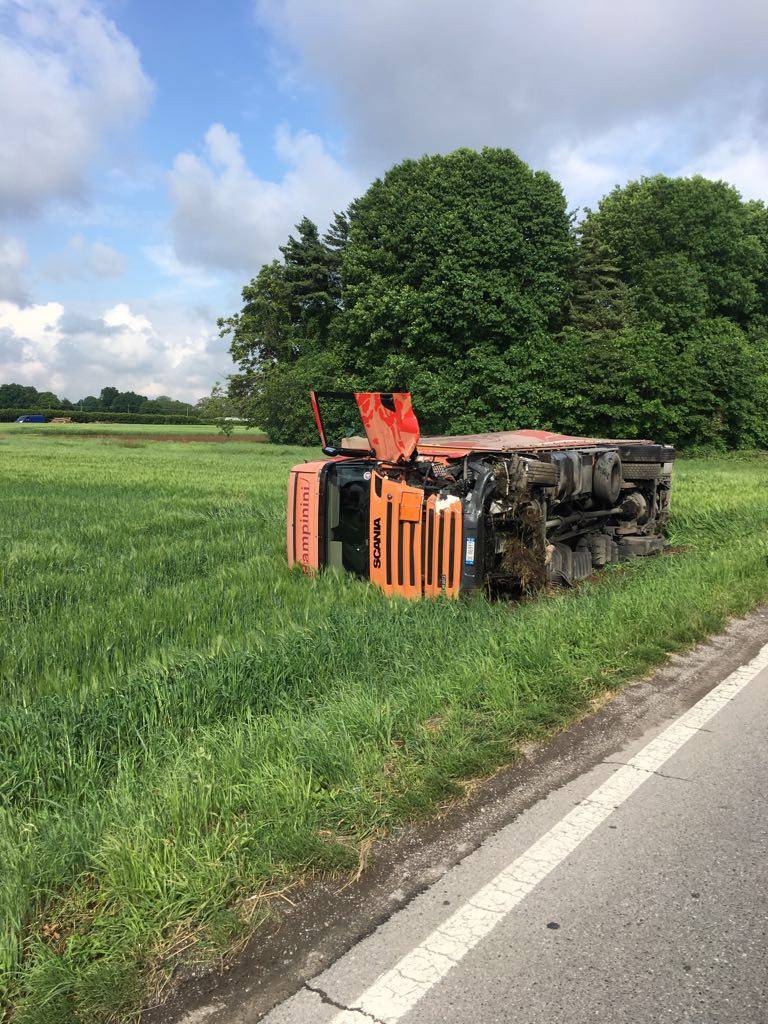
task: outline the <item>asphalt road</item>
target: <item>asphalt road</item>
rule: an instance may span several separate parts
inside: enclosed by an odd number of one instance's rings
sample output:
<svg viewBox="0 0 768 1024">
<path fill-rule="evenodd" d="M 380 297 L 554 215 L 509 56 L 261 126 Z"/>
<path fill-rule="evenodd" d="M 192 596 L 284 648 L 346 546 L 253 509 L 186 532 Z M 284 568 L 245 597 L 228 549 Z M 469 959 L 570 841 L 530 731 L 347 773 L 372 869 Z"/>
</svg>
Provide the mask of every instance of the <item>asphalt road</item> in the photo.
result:
<svg viewBox="0 0 768 1024">
<path fill-rule="evenodd" d="M 525 1024 L 601 1021 L 610 1024 L 719 1024 L 768 1023 L 768 669 L 753 669 L 707 718 L 668 719 L 530 807 L 266 1017 L 268 1024 L 347 1024 L 362 1022 Z M 423 961 L 424 950 L 435 950 L 435 936 L 442 937 L 434 964 Z M 382 992 L 381 975 L 391 981 L 394 993 Z M 465 931 L 475 918 L 479 931 L 468 939 Z"/>
</svg>

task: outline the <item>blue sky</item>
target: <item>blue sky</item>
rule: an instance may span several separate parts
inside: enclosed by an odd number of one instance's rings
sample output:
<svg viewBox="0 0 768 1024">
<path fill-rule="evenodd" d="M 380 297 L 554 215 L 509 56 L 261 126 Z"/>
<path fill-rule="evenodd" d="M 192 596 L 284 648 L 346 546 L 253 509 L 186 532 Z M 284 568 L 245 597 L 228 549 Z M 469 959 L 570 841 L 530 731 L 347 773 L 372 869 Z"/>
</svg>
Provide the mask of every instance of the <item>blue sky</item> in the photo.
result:
<svg viewBox="0 0 768 1024">
<path fill-rule="evenodd" d="M 231 368 L 225 344 L 217 337 L 216 317 L 236 310 L 240 289 L 305 213 L 323 224 L 397 159 L 464 146 L 507 145 L 561 180 L 572 208 L 593 205 L 614 185 L 648 173 L 701 173 L 731 181 L 749 198 L 768 198 L 766 61 L 768 6 L 748 0 L 647 0 L 643 5 L 617 0 L 393 0 L 198 0 L 182 5 L 134 0 L 0 0 L 0 136 L 4 141 L 0 178 L 0 381 L 16 380 L 76 398 L 109 385 L 196 400 Z"/>
</svg>

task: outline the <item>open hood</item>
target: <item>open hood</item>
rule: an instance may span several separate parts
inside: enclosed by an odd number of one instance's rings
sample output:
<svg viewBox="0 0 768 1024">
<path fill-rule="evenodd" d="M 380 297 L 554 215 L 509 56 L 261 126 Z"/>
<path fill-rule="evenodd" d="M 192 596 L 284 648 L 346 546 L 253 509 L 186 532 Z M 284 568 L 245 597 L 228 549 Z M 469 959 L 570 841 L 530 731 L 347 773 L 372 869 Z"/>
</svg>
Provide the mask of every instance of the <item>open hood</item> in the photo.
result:
<svg viewBox="0 0 768 1024">
<path fill-rule="evenodd" d="M 326 455 L 354 455 L 369 454 L 384 462 L 395 463 L 408 461 L 414 454 L 420 437 L 419 425 L 411 404 L 411 397 L 409 392 L 319 392 L 311 391 L 311 401 L 323 449 Z M 365 441 L 354 433 L 361 425 L 365 434 Z M 329 433 L 331 420 L 334 425 L 334 438 Z M 342 424 L 341 428 L 335 424 L 337 420 Z"/>
</svg>

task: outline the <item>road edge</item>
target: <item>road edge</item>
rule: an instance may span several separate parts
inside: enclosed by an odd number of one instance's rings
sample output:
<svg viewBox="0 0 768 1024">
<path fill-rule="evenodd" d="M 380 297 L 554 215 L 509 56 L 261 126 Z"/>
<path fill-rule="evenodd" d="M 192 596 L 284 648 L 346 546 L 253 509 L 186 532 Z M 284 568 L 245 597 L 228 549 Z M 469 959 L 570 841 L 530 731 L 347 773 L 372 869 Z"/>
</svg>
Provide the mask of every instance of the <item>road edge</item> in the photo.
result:
<svg viewBox="0 0 768 1024">
<path fill-rule="evenodd" d="M 671 655 L 659 670 L 618 690 L 600 709 L 588 714 L 545 742 L 526 747 L 522 758 L 472 787 L 467 797 L 436 818 L 410 826 L 378 844 L 366 870 L 356 882 L 324 878 L 306 886 L 294 904 L 252 938 L 239 957 L 221 970 L 184 978 L 165 1004 L 142 1013 L 141 1024 L 196 1024 L 226 1020 L 228 1024 L 253 1023 L 296 992 L 482 844 L 489 837 L 554 790 L 571 781 L 647 731 L 681 715 L 738 666 L 750 660 L 768 641 L 768 606 L 761 606 L 748 616 L 731 621 L 725 631 L 684 652 Z"/>
</svg>

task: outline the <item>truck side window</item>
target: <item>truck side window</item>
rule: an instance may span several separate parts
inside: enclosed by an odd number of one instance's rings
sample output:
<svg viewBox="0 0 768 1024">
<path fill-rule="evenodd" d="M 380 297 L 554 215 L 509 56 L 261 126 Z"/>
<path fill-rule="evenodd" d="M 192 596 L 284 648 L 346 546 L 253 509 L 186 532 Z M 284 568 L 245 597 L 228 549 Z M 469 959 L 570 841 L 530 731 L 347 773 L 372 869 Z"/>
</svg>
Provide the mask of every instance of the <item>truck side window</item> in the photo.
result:
<svg viewBox="0 0 768 1024">
<path fill-rule="evenodd" d="M 370 480 L 364 480 L 365 465 L 350 463 L 340 463 L 330 467 L 328 472 L 326 513 L 327 533 L 327 563 L 365 577 L 369 576 L 368 553 L 368 535 Z"/>
</svg>

